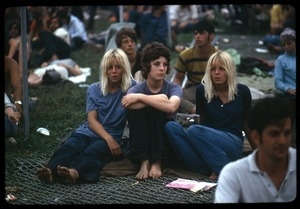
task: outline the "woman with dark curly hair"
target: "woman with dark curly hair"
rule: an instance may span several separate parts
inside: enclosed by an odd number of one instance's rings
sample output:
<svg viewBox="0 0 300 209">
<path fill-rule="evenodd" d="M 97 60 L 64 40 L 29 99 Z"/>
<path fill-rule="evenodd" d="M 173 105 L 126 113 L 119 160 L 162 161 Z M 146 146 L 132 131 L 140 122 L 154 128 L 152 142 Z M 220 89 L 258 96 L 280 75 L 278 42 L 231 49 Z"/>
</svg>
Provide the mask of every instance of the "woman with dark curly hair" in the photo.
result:
<svg viewBox="0 0 300 209">
<path fill-rule="evenodd" d="M 123 97 L 122 102 L 123 106 L 128 109 L 128 117 L 130 144 L 130 151 L 128 157 L 133 160 L 141 161 L 141 166 L 140 170 L 136 176 L 136 179 L 145 179 L 149 177 L 154 178 L 158 178 L 162 175 L 161 166 L 161 162 L 165 157 L 165 146 L 166 138 L 164 130 L 164 124 L 168 121 L 174 119 L 175 114 L 180 105 L 182 94 L 182 88 L 177 84 L 165 80 L 165 76 L 170 70 L 170 54 L 169 49 L 162 44 L 157 42 L 152 42 L 144 47 L 142 51 L 142 67 L 141 71 L 142 75 L 145 80 L 128 90 L 127 94 Z"/>
</svg>

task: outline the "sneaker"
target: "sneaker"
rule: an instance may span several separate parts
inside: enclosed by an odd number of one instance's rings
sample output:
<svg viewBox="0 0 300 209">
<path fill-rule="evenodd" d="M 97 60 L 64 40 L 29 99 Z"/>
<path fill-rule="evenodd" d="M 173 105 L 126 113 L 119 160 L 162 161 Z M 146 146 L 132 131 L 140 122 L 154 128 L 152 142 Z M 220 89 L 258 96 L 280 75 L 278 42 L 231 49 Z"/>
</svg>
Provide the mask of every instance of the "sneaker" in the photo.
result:
<svg viewBox="0 0 300 209">
<path fill-rule="evenodd" d="M 12 137 L 8 137 L 10 138 L 6 139 L 6 145 L 16 145 L 17 143 L 17 141 Z"/>
</svg>

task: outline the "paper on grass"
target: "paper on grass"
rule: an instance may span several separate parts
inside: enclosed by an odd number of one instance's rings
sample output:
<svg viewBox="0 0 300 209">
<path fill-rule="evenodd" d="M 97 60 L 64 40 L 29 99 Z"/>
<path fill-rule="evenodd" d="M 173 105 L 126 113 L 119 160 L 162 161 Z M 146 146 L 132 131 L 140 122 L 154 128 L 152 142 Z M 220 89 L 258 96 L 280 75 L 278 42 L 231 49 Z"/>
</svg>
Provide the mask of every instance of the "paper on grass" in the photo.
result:
<svg viewBox="0 0 300 209">
<path fill-rule="evenodd" d="M 185 179 L 179 178 L 178 179 L 174 181 L 169 183 L 166 185 L 167 187 L 176 188 L 187 189 L 194 192 L 203 191 L 205 191 L 211 188 L 217 184 L 218 183 L 202 182 L 204 181 L 199 182 L 199 181 Z"/>
<path fill-rule="evenodd" d="M 189 190 L 195 192 L 202 191 L 206 191 L 213 187 L 217 185 L 217 183 L 203 182 L 199 182 L 199 183 L 194 186 L 194 187 Z"/>
</svg>

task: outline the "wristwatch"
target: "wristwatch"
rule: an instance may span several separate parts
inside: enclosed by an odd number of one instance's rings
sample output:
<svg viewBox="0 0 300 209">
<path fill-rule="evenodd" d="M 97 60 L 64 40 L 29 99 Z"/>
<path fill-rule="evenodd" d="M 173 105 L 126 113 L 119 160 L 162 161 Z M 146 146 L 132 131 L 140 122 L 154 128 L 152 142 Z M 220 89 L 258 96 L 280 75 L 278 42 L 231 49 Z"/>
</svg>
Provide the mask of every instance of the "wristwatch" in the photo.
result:
<svg viewBox="0 0 300 209">
<path fill-rule="evenodd" d="M 17 100 L 13 103 L 17 104 L 22 105 L 22 101 L 18 100 Z"/>
</svg>

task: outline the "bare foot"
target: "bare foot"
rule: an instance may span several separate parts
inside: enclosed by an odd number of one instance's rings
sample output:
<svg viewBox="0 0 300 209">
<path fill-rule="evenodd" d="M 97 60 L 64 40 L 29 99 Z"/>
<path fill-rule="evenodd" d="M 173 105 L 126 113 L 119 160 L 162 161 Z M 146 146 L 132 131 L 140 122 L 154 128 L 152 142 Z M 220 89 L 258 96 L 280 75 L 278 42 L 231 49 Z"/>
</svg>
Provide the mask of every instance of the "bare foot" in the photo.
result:
<svg viewBox="0 0 300 209">
<path fill-rule="evenodd" d="M 66 179 L 66 183 L 68 183 L 72 184 L 76 183 L 76 182 L 79 177 L 79 175 L 76 169 L 69 168 L 61 166 L 58 165 L 57 168 L 57 174 L 61 177 L 65 177 Z"/>
<path fill-rule="evenodd" d="M 37 173 L 38 179 L 47 183 L 52 183 L 53 181 L 52 172 L 49 168 L 45 167 L 44 167 L 37 169 Z"/>
<path fill-rule="evenodd" d="M 210 180 L 216 181 L 218 179 L 217 175 L 213 172 L 212 173 L 209 177 Z"/>
<path fill-rule="evenodd" d="M 150 165 L 148 160 L 142 160 L 141 162 L 141 166 L 140 170 L 136 176 L 134 177 L 139 180 L 148 178 L 149 177 L 149 173 Z"/>
<path fill-rule="evenodd" d="M 156 162 L 151 164 L 151 167 L 149 173 L 149 177 L 156 178 L 158 178 L 162 176 L 161 165 L 161 161 L 159 160 L 160 161 L 156 161 Z"/>
</svg>

